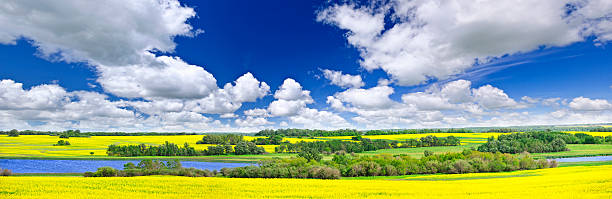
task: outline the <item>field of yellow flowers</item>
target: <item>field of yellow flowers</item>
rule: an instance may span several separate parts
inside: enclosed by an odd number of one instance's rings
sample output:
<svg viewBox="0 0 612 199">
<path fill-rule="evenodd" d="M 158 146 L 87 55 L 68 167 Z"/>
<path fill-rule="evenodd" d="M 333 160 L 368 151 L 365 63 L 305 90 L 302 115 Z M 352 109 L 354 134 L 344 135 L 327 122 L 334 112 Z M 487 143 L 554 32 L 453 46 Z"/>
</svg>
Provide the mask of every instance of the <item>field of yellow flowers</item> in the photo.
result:
<svg viewBox="0 0 612 199">
<path fill-rule="evenodd" d="M 205 198 L 366 198 L 526 198 L 610 198 L 612 191 L 612 165 L 580 166 L 500 173 L 430 175 L 389 179 L 376 179 L 371 180 L 353 179 L 331 180 L 301 179 L 250 179 L 206 177 L 197 178 L 169 176 L 88 178 L 78 177 L 0 177 L 0 198 Z"/>
</svg>

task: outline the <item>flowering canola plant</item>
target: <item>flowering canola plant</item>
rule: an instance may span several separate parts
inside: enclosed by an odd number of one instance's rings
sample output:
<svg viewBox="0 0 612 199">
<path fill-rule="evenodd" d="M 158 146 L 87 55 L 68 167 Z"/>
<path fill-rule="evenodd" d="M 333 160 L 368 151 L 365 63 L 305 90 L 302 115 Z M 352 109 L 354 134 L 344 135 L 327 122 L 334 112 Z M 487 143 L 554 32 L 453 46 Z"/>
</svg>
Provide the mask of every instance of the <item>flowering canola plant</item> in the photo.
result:
<svg viewBox="0 0 612 199">
<path fill-rule="evenodd" d="M 501 173 L 454 174 L 441 175 L 407 176 L 398 179 L 388 180 L 381 178 L 370 180 L 351 179 L 335 180 L 300 179 L 258 179 L 203 177 L 199 178 L 168 176 L 126 177 L 88 178 L 76 177 L 0 177 L 0 198 L 201 198 L 205 197 L 214 198 L 488 198 L 610 198 L 612 188 L 612 164 L 601 166 L 581 166 Z"/>
</svg>

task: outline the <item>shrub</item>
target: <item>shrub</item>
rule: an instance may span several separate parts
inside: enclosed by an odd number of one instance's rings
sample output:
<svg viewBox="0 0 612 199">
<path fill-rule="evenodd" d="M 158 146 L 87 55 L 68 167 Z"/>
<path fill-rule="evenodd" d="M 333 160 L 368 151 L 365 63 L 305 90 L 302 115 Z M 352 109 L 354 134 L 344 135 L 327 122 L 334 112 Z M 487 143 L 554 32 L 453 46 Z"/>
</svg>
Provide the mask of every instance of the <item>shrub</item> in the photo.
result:
<svg viewBox="0 0 612 199">
<path fill-rule="evenodd" d="M 59 140 L 56 145 L 55 143 L 53 146 L 62 146 L 71 145 L 69 141 L 61 140 Z"/>
<path fill-rule="evenodd" d="M 94 173 L 92 172 L 88 172 L 90 171 L 86 172 L 85 172 L 83 176 L 86 177 L 94 177 Z"/>
<path fill-rule="evenodd" d="M 13 129 L 9 131 L 8 134 L 9 137 L 18 137 L 20 133 L 18 130 L 14 129 Z"/>
<path fill-rule="evenodd" d="M 0 172 L 0 176 L 10 176 L 12 175 L 12 171 L 8 169 L 0 169 L 1 170 Z"/>
<path fill-rule="evenodd" d="M 430 156 L 434 154 L 435 153 L 429 150 L 424 150 L 424 156 L 426 157 Z"/>
<path fill-rule="evenodd" d="M 111 167 L 100 167 L 102 168 L 98 168 L 96 172 L 94 172 L 92 177 L 112 177 L 117 176 L 117 170 Z"/>
</svg>

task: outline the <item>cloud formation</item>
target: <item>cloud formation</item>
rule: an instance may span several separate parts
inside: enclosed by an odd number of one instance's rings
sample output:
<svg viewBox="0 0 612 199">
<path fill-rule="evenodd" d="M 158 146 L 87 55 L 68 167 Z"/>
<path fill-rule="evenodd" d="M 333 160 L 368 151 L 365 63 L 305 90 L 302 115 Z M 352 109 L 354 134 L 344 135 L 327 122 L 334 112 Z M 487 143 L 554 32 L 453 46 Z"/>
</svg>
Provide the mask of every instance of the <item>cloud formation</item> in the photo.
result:
<svg viewBox="0 0 612 199">
<path fill-rule="evenodd" d="M 367 70 L 382 69 L 398 84 L 406 86 L 422 84 L 433 79 L 443 80 L 460 73 L 474 65 L 485 64 L 504 55 L 511 55 L 529 52 L 542 47 L 559 47 L 582 41 L 589 37 L 594 37 L 596 42 L 608 42 L 612 37 L 612 20 L 609 16 L 612 12 L 612 5 L 605 0 L 587 1 L 566 0 L 562 1 L 528 1 L 519 3 L 510 0 L 464 1 L 418 1 L 391 1 L 363 6 L 350 3 L 332 5 L 317 13 L 317 20 L 347 31 L 346 37 L 349 44 L 359 49 L 361 56 L 360 65 Z"/>
<path fill-rule="evenodd" d="M 341 87 L 344 88 L 359 88 L 365 85 L 365 84 L 362 80 L 361 76 L 357 75 L 342 74 L 342 72 L 341 71 L 337 71 L 326 69 L 322 70 L 322 71 L 326 79 L 330 80 L 332 85 L 336 85 Z"/>
</svg>

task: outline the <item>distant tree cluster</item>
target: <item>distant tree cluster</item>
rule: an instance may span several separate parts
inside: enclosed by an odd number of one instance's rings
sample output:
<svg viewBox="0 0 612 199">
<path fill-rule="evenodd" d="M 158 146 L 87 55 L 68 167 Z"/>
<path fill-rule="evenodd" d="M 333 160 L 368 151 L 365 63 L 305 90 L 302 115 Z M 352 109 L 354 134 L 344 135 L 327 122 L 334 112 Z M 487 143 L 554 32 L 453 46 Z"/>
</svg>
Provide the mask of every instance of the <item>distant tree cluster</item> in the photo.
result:
<svg viewBox="0 0 612 199">
<path fill-rule="evenodd" d="M 518 131 L 513 129 L 507 128 L 493 128 L 495 129 L 490 129 L 485 132 L 494 133 L 509 133 L 516 132 Z"/>
<path fill-rule="evenodd" d="M 276 136 L 272 136 L 265 138 L 258 138 L 255 140 L 253 141 L 258 145 L 279 145 L 282 143 L 283 137 L 279 135 L 274 135 Z"/>
<path fill-rule="evenodd" d="M 8 132 L 8 134 L 9 137 L 17 137 L 21 134 L 20 133 L 18 130 L 14 129 Z"/>
<path fill-rule="evenodd" d="M 337 140 L 322 141 L 306 142 L 303 141 L 295 143 L 290 143 L 286 142 L 275 148 L 275 152 L 280 153 L 286 152 L 289 153 L 298 153 L 309 150 L 314 150 L 320 153 L 322 152 L 327 153 L 333 153 L 342 151 L 348 153 L 360 153 L 366 151 L 372 151 L 382 149 L 387 149 L 391 148 L 392 141 L 386 140 L 372 140 L 363 138 L 361 142 L 357 142 Z"/>
<path fill-rule="evenodd" d="M 71 145 L 69 141 L 61 140 L 60 140 L 55 144 L 52 146 L 64 146 Z"/>
<path fill-rule="evenodd" d="M 598 127 L 596 128 L 590 129 L 590 132 L 612 132 L 612 127 Z"/>
<path fill-rule="evenodd" d="M 461 145 L 460 139 L 454 136 L 449 136 L 445 138 L 439 138 L 435 136 L 429 135 L 428 136 L 422 137 L 418 139 L 408 139 L 400 143 L 400 144 L 397 148 L 407 148 L 422 147 L 443 146 L 456 146 Z"/>
<path fill-rule="evenodd" d="M 597 144 L 612 143 L 612 136 L 609 136 L 611 135 L 605 137 L 599 136 L 594 136 L 583 133 L 577 133 L 572 135 L 578 139 L 575 139 L 575 138 L 570 141 L 566 142 L 569 144 Z"/>
<path fill-rule="evenodd" d="M 255 134 L 257 136 L 277 136 L 275 135 L 290 137 L 318 137 L 341 136 L 354 136 L 361 135 L 361 132 L 354 129 L 344 129 L 328 131 L 326 130 L 322 130 L 300 129 L 279 129 L 275 130 L 271 129 L 262 130 Z"/>
<path fill-rule="evenodd" d="M 233 134 L 208 134 L 210 135 L 205 135 L 202 140 L 198 140 L 195 144 L 212 144 L 231 145 L 235 145 L 240 142 L 243 142 L 244 137 L 243 135 Z"/>
<path fill-rule="evenodd" d="M 218 171 L 201 170 L 193 168 L 183 168 L 179 160 L 169 161 L 165 162 L 156 160 L 142 160 L 137 166 L 131 162 L 124 164 L 124 170 L 118 170 L 111 167 L 104 167 L 98 168 L 96 172 L 85 172 L 83 177 L 129 177 L 138 176 L 161 175 L 190 176 L 188 177 L 210 177 L 218 175 Z"/>
<path fill-rule="evenodd" d="M 556 152 L 569 150 L 568 149 L 565 144 L 602 144 L 609 140 L 612 141 L 612 135 L 605 138 L 600 136 L 593 136 L 582 133 L 573 134 L 557 132 L 540 131 L 542 132 L 535 132 L 515 133 L 504 135 L 499 135 L 497 139 L 490 137 L 486 143 L 478 147 L 478 151 L 489 152 L 515 153 L 528 152 L 533 153 Z"/>
<path fill-rule="evenodd" d="M 353 137 L 353 140 L 360 141 L 358 142 L 336 140 L 324 141 L 306 142 L 302 141 L 297 143 L 282 142 L 279 146 L 275 148 L 275 152 L 280 153 L 286 152 L 291 153 L 300 153 L 307 150 L 313 150 L 324 153 L 334 153 L 339 152 L 354 153 L 358 153 L 366 151 L 373 151 L 381 149 L 398 148 L 423 147 L 442 146 L 455 146 L 460 145 L 460 140 L 452 135 L 445 138 L 440 138 L 430 135 L 419 139 L 409 139 L 402 142 L 378 139 L 369 139 L 358 136 Z"/>
<path fill-rule="evenodd" d="M 273 159 L 260 161 L 258 166 L 251 166 L 232 168 L 222 168 L 220 171 L 223 176 L 235 178 L 304 178 L 327 179 L 339 179 L 341 175 L 339 170 L 335 168 L 321 164 L 315 161 L 308 161 L 303 158 L 292 158 L 288 159 Z"/>
<path fill-rule="evenodd" d="M 183 147 L 166 141 L 164 144 L 157 146 L 152 145 L 148 146 L 144 144 L 136 145 L 109 145 L 107 149 L 107 155 L 112 156 L 130 157 L 139 156 L 198 156 L 221 155 L 228 155 L 261 154 L 265 153 L 264 147 L 258 147 L 252 142 L 243 141 L 237 143 L 235 147 L 228 145 L 220 145 L 210 146 L 206 149 L 202 150 L 197 150 L 193 147 L 189 146 L 186 142 Z"/>
<path fill-rule="evenodd" d="M 388 154 L 369 156 L 335 155 L 331 161 L 309 161 L 302 157 L 287 159 L 276 158 L 260 161 L 259 165 L 233 168 L 225 168 L 221 170 L 222 176 L 244 178 L 306 178 L 337 179 L 341 177 L 374 176 L 391 176 L 416 174 L 455 173 L 470 173 L 524 170 L 557 167 L 556 161 L 535 160 L 528 154 L 515 155 L 465 150 L 465 151 L 458 153 L 432 154 L 419 159 L 413 158 L 406 154 L 392 156 Z"/>
</svg>

